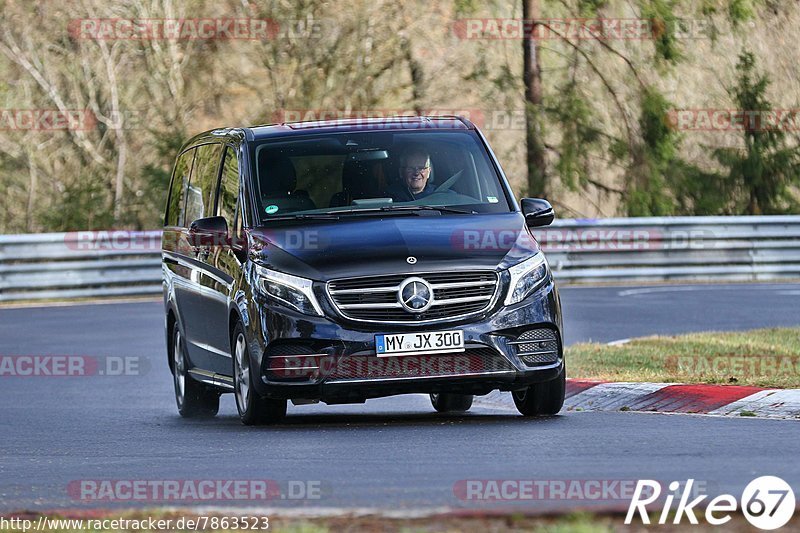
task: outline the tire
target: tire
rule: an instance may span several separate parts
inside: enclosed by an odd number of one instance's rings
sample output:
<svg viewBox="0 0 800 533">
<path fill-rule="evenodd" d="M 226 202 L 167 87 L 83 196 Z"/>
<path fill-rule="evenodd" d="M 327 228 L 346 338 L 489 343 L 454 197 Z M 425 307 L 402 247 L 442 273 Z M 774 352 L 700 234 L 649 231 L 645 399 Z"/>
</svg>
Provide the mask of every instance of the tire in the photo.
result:
<svg viewBox="0 0 800 533">
<path fill-rule="evenodd" d="M 242 324 L 238 322 L 234 330 L 232 338 L 233 370 L 234 376 L 234 392 L 238 412 L 243 425 L 275 424 L 285 417 L 287 409 L 287 400 L 266 399 L 259 397 L 253 385 L 254 378 L 257 373 L 251 371 L 248 345 Z"/>
<path fill-rule="evenodd" d="M 182 335 L 177 322 L 173 325 L 171 350 L 173 381 L 177 407 L 181 416 L 186 418 L 201 417 L 213 417 L 218 413 L 220 393 L 195 380 L 188 374 L 189 366 Z"/>
<path fill-rule="evenodd" d="M 550 416 L 555 415 L 562 409 L 565 397 L 566 381 L 566 372 L 564 368 L 560 375 L 552 380 L 533 385 L 522 391 L 513 391 L 512 394 L 515 404 L 519 412 L 524 416 L 530 417 L 537 416 Z"/>
<path fill-rule="evenodd" d="M 452 412 L 466 412 L 471 408 L 473 401 L 473 395 L 449 393 L 439 393 L 437 394 L 430 394 L 431 403 L 436 411 L 441 413 Z"/>
</svg>

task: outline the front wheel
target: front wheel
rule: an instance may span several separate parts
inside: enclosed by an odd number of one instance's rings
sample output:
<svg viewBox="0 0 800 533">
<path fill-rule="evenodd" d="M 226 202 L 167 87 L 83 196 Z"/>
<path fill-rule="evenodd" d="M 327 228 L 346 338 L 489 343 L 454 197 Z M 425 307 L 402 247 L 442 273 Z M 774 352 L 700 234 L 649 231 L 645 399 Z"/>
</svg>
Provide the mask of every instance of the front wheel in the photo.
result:
<svg viewBox="0 0 800 533">
<path fill-rule="evenodd" d="M 431 403 L 436 411 L 441 413 L 450 412 L 466 412 L 471 408 L 473 401 L 473 395 L 449 393 L 439 393 L 437 394 L 430 394 Z"/>
<path fill-rule="evenodd" d="M 252 371 L 247 343 L 242 325 L 240 321 L 236 326 L 232 337 L 234 382 L 235 394 L 237 409 L 242 423 L 246 425 L 271 424 L 279 421 L 285 417 L 287 409 L 287 400 L 266 399 L 259 397 L 253 386 L 253 380 L 257 373 Z"/>
<path fill-rule="evenodd" d="M 185 347 L 182 335 L 176 321 L 173 328 L 172 337 L 172 368 L 176 402 L 180 415 L 187 418 L 204 416 L 212 417 L 218 413 L 220 394 L 216 391 L 195 380 L 188 375 L 189 366 L 185 351 Z"/>
<path fill-rule="evenodd" d="M 566 380 L 566 372 L 564 367 L 559 376 L 552 380 L 533 385 L 521 391 L 513 391 L 512 394 L 514 402 L 519 412 L 524 416 L 551 416 L 557 414 L 561 409 L 565 400 Z"/>
</svg>

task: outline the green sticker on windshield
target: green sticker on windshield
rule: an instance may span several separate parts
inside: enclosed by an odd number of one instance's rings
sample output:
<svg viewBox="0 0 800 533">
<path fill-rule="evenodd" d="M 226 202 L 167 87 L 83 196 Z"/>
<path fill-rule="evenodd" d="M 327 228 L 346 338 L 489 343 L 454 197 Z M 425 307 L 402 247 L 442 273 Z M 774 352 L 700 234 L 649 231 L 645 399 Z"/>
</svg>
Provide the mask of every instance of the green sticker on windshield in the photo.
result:
<svg viewBox="0 0 800 533">
<path fill-rule="evenodd" d="M 265 212 L 270 215 L 276 213 L 279 209 L 280 208 L 276 205 L 272 204 L 273 205 L 270 205 L 265 208 Z"/>
<path fill-rule="evenodd" d="M 487 199 L 489 203 L 498 203 L 498 201 L 497 197 L 493 196 L 488 196 Z"/>
</svg>

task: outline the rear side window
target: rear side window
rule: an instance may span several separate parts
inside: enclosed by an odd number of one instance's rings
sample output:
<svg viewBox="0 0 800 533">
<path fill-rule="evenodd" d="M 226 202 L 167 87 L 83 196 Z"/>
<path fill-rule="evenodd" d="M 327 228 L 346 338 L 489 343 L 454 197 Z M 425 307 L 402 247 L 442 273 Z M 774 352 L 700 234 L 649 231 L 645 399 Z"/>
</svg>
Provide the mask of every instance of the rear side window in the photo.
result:
<svg viewBox="0 0 800 533">
<path fill-rule="evenodd" d="M 191 149 L 185 152 L 178 157 L 173 175 L 170 198 L 168 204 L 165 220 L 165 225 L 170 226 L 184 226 L 185 219 L 184 215 L 185 197 L 187 188 L 189 184 L 195 150 Z"/>
<path fill-rule="evenodd" d="M 229 228 L 233 231 L 235 227 L 235 219 L 237 203 L 239 191 L 239 178 L 238 161 L 234 149 L 230 147 L 226 147 L 225 157 L 223 164 L 219 195 L 219 214 L 226 219 Z"/>
<path fill-rule="evenodd" d="M 216 188 L 222 150 L 223 146 L 219 144 L 208 144 L 197 147 L 191 179 L 187 190 L 185 223 L 187 224 L 197 219 L 213 215 L 213 201 Z"/>
</svg>

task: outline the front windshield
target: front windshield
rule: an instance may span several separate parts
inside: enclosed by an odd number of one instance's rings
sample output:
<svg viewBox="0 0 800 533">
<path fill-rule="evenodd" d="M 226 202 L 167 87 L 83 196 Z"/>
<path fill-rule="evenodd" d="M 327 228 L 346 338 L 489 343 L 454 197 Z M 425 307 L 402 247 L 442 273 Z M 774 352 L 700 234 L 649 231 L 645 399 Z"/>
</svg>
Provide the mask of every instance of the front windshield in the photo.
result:
<svg viewBox="0 0 800 533">
<path fill-rule="evenodd" d="M 397 132 L 376 131 L 305 136 L 290 140 L 266 141 L 255 146 L 254 155 L 258 208 L 262 221 L 300 215 L 354 215 L 377 211 L 408 209 L 421 206 L 434 206 L 446 212 L 510 212 L 510 207 L 499 178 L 484 147 L 473 132 L 458 131 L 436 132 L 427 131 Z"/>
</svg>

